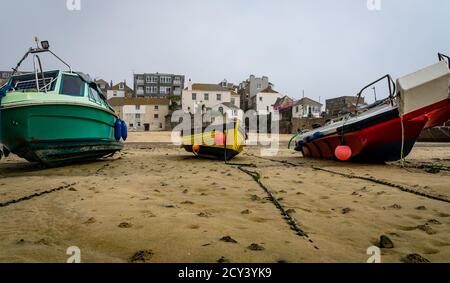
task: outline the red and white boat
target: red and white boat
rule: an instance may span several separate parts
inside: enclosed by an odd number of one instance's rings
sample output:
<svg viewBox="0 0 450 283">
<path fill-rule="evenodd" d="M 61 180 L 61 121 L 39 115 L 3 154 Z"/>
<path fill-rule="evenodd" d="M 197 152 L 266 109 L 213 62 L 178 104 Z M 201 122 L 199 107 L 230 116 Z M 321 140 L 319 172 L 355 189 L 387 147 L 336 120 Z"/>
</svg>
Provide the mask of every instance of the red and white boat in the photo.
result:
<svg viewBox="0 0 450 283">
<path fill-rule="evenodd" d="M 358 110 L 354 113 L 349 114 L 329 122 L 324 126 L 309 132 L 298 134 L 294 139 L 296 143 L 296 150 L 302 152 L 304 157 L 331 159 L 337 159 L 345 161 L 365 161 L 369 162 L 394 161 L 407 156 L 411 151 L 422 130 L 443 124 L 450 119 L 450 58 L 439 53 L 439 63 L 430 66 L 413 73 L 397 79 L 396 83 L 392 80 L 391 75 L 387 75 L 365 87 L 358 94 L 358 99 L 365 90 L 383 80 L 387 80 L 390 93 L 388 98 Z"/>
</svg>

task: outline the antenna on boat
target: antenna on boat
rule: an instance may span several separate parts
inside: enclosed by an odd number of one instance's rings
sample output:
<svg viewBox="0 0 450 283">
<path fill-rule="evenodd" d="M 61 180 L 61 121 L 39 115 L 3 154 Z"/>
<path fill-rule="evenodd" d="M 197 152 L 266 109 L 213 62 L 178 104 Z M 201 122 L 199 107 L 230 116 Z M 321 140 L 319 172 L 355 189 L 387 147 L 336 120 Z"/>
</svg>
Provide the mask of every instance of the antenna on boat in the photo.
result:
<svg viewBox="0 0 450 283">
<path fill-rule="evenodd" d="M 39 49 L 39 40 L 37 36 L 35 36 L 34 39 L 36 44 L 36 48 Z"/>
</svg>

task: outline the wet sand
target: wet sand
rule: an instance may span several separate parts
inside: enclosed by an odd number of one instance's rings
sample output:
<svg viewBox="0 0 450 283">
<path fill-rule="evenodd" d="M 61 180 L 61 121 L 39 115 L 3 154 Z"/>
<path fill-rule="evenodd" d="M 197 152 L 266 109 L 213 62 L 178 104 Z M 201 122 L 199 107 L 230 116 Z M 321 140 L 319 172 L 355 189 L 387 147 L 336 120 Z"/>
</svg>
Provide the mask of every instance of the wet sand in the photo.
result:
<svg viewBox="0 0 450 283">
<path fill-rule="evenodd" d="M 63 262 L 67 261 L 66 249 L 72 245 L 81 248 L 81 262 L 345 262 L 367 262 L 367 247 L 378 245 L 379 237 L 386 234 L 392 241 L 395 247 L 382 249 L 381 262 L 399 262 L 409 254 L 418 254 L 432 262 L 450 262 L 450 203 L 446 201 L 450 198 L 450 148 L 448 144 L 418 144 L 408 158 L 405 169 L 398 163 L 383 165 L 352 164 L 304 159 L 297 153 L 286 149 L 287 136 L 281 137 L 282 147 L 276 157 L 259 158 L 260 147 L 248 147 L 228 165 L 221 162 L 196 158 L 178 147 L 168 144 L 168 133 L 132 133 L 125 149 L 114 157 L 94 162 L 51 169 L 42 169 L 21 159 L 12 157 L 0 160 L 0 262 Z M 292 227 L 297 227 L 306 234 L 300 235 Z M 275 200 L 271 200 L 264 188 L 274 196 Z M 389 182 L 392 186 L 370 180 Z M 237 164 L 247 165 L 240 169 Z"/>
</svg>

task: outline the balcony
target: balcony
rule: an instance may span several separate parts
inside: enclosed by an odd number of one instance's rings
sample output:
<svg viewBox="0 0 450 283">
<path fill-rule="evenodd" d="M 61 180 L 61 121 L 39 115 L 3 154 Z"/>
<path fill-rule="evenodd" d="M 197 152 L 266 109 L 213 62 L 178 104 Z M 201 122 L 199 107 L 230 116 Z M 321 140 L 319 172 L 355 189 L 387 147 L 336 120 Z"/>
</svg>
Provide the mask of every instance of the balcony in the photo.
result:
<svg viewBox="0 0 450 283">
<path fill-rule="evenodd" d="M 144 95 L 144 90 L 142 89 L 138 89 L 136 92 L 137 95 Z"/>
<path fill-rule="evenodd" d="M 177 85 L 178 86 L 182 84 L 182 81 L 180 80 L 174 80 L 173 83 L 173 85 Z"/>
<path fill-rule="evenodd" d="M 142 79 L 137 79 L 136 82 L 136 84 L 145 84 L 145 81 Z"/>
</svg>

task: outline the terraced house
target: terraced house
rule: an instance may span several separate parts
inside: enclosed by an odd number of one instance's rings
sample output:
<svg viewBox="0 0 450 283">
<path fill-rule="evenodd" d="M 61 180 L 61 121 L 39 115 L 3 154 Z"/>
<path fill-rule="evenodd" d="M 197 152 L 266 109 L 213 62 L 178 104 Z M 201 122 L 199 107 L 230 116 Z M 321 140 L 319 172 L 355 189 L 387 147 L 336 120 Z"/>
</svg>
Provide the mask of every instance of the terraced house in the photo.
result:
<svg viewBox="0 0 450 283">
<path fill-rule="evenodd" d="M 108 100 L 110 104 L 118 115 L 126 122 L 130 131 L 163 131 L 165 128 L 165 118 L 169 113 L 169 100 L 165 98 L 145 98 L 141 97 L 137 98 L 120 98 L 116 97 Z"/>
<path fill-rule="evenodd" d="M 134 74 L 134 85 L 135 97 L 158 97 L 177 96 L 181 96 L 184 85 L 184 75 L 169 74 L 157 73 L 144 73 L 142 74 Z"/>
<path fill-rule="evenodd" d="M 218 84 L 196 83 L 192 83 L 190 80 L 187 87 L 183 90 L 182 95 L 182 107 L 183 111 L 188 112 L 194 114 L 199 113 L 203 113 L 208 110 L 213 108 L 219 104 L 230 103 L 236 107 L 240 109 L 240 97 L 234 89 L 227 86 L 223 82 Z"/>
<path fill-rule="evenodd" d="M 124 82 L 119 82 L 118 84 L 114 85 L 109 89 L 107 91 L 107 99 L 110 99 L 115 97 L 122 98 L 132 98 L 133 96 L 133 90 L 129 87 L 127 85 L 126 81 L 122 81 Z"/>
</svg>

